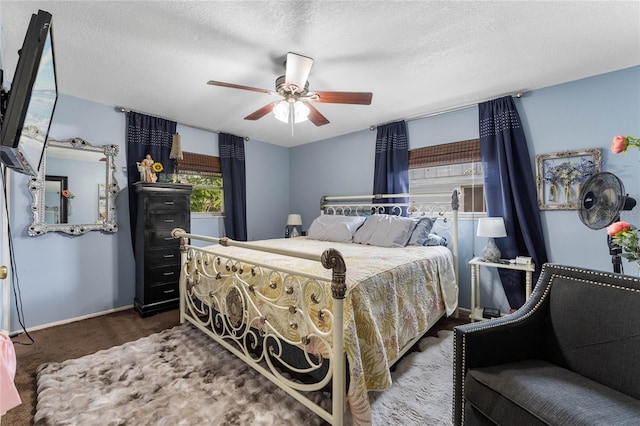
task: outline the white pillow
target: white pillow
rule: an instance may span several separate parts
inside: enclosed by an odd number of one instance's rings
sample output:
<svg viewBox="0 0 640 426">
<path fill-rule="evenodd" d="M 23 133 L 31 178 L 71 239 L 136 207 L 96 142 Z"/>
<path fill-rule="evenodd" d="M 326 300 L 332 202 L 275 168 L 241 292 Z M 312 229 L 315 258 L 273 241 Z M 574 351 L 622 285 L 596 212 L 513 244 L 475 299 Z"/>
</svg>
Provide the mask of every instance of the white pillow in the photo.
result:
<svg viewBox="0 0 640 426">
<path fill-rule="evenodd" d="M 313 239 L 325 241 L 340 242 L 352 242 L 354 233 L 365 221 L 366 217 L 355 216 L 333 215 L 319 215 L 312 223 L 307 232 L 307 237 Z"/>
<path fill-rule="evenodd" d="M 437 218 L 423 217 L 418 219 L 414 218 L 412 219 L 417 222 L 417 224 L 411 235 L 408 245 L 425 245 L 425 243 L 429 237 L 434 224 Z"/>
<path fill-rule="evenodd" d="M 354 236 L 353 241 L 357 243 L 374 245 L 384 247 L 403 247 L 407 244 L 412 232 L 416 226 L 416 221 L 410 218 L 392 215 L 382 214 L 375 214 L 368 217 L 364 224 L 357 230 Z"/>
</svg>

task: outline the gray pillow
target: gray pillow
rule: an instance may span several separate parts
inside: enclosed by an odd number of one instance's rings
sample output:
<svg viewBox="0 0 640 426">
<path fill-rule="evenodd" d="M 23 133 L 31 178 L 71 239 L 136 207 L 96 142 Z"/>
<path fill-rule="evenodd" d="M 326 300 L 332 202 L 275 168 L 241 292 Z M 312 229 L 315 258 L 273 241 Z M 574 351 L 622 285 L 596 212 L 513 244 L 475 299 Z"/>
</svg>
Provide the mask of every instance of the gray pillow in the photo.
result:
<svg viewBox="0 0 640 426">
<path fill-rule="evenodd" d="M 423 244 L 425 246 L 447 246 L 447 239 L 434 233 L 430 233 Z"/>
<path fill-rule="evenodd" d="M 354 234 L 366 219 L 365 217 L 337 215 L 319 215 L 312 223 L 307 232 L 307 237 L 312 239 L 325 241 L 340 242 L 352 242 Z"/>
<path fill-rule="evenodd" d="M 427 217 L 423 217 L 418 219 L 412 219 L 418 221 L 416 226 L 414 230 L 411 235 L 408 245 L 424 245 L 430 234 L 434 223 L 438 219 Z"/>
<path fill-rule="evenodd" d="M 405 247 L 417 222 L 410 218 L 392 215 L 382 214 L 375 214 L 368 217 L 364 223 L 356 232 L 353 239 L 354 243 L 367 244 L 384 247 Z"/>
</svg>

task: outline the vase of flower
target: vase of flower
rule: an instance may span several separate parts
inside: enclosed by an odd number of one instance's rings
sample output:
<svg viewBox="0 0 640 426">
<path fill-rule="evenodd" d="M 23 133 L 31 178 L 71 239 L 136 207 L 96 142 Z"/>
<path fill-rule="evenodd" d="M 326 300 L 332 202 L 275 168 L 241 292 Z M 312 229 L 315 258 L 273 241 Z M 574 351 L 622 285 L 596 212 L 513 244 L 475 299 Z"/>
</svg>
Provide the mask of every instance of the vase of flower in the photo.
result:
<svg viewBox="0 0 640 426">
<path fill-rule="evenodd" d="M 564 190 L 565 200 L 566 203 L 571 203 L 573 200 L 573 191 L 570 184 L 566 183 L 564 186 Z"/>
<path fill-rule="evenodd" d="M 617 221 L 607 227 L 607 234 L 611 237 L 611 241 L 621 249 L 621 256 L 631 262 L 634 262 L 640 266 L 640 239 L 637 228 L 624 221 Z"/>
<path fill-rule="evenodd" d="M 576 201 L 580 201 L 582 188 L 583 183 L 581 182 L 577 182 L 574 189 L 575 199 Z"/>
<path fill-rule="evenodd" d="M 74 194 L 69 191 L 69 190 L 66 189 L 62 191 L 62 196 L 65 198 L 67 206 L 67 214 L 68 216 L 72 214 L 72 200 L 75 196 Z"/>
<path fill-rule="evenodd" d="M 549 201 L 553 202 L 557 202 L 558 200 L 558 189 L 556 184 L 551 184 L 549 187 Z"/>
<path fill-rule="evenodd" d="M 578 201 L 579 197 L 580 187 L 579 189 L 579 184 L 572 185 L 570 184 L 566 184 L 564 189 L 565 193 L 566 202 L 569 203 L 573 203 Z"/>
</svg>

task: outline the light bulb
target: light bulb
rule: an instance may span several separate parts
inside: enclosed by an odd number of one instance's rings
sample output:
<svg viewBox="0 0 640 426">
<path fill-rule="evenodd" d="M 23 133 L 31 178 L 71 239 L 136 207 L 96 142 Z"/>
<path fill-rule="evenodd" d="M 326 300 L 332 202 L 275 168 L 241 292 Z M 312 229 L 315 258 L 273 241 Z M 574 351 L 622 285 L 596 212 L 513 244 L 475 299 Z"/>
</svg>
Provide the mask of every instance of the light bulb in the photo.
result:
<svg viewBox="0 0 640 426">
<path fill-rule="evenodd" d="M 294 104 L 295 122 L 296 123 L 302 122 L 308 120 L 308 116 L 310 112 L 310 110 L 304 103 L 300 101 L 296 101 Z"/>
<path fill-rule="evenodd" d="M 279 102 L 272 110 L 275 117 L 275 118 L 282 122 L 287 123 L 288 123 L 289 113 L 289 103 L 285 100 Z"/>
</svg>

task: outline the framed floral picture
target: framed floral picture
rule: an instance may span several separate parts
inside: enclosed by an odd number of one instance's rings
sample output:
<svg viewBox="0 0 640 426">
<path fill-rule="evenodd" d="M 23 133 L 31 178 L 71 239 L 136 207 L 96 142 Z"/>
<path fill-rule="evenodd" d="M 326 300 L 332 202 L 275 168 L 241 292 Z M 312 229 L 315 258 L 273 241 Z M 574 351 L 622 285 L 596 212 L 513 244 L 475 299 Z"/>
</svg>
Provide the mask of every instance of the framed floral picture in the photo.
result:
<svg viewBox="0 0 640 426">
<path fill-rule="evenodd" d="M 588 178 L 601 170 L 601 153 L 599 148 L 536 155 L 537 173 L 536 177 L 538 200 L 538 205 L 541 210 L 570 210 L 579 208 L 581 188 Z"/>
</svg>

